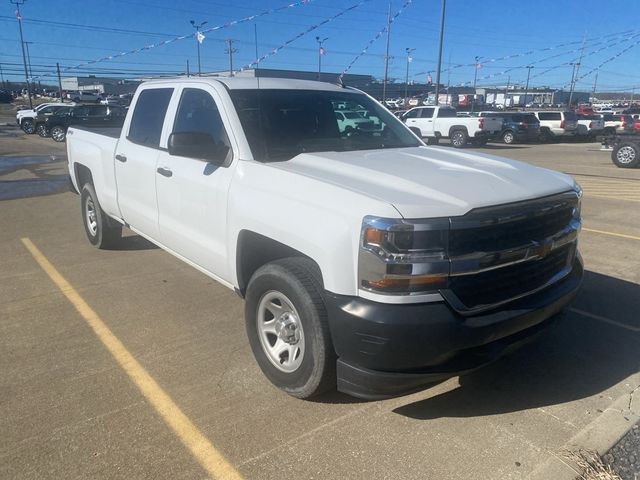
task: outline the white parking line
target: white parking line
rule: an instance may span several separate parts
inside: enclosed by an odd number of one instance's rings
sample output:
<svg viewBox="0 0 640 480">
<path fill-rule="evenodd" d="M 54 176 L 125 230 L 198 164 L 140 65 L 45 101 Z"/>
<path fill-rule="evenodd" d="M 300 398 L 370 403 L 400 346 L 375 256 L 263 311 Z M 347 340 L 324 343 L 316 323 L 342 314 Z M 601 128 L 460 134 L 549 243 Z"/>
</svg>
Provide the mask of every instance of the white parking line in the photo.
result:
<svg viewBox="0 0 640 480">
<path fill-rule="evenodd" d="M 634 326 L 619 322 L 608 318 L 578 309 L 574 308 L 570 308 L 570 311 L 586 317 L 600 321 L 622 328 L 635 332 L 640 332 L 640 327 L 634 327 Z"/>
</svg>

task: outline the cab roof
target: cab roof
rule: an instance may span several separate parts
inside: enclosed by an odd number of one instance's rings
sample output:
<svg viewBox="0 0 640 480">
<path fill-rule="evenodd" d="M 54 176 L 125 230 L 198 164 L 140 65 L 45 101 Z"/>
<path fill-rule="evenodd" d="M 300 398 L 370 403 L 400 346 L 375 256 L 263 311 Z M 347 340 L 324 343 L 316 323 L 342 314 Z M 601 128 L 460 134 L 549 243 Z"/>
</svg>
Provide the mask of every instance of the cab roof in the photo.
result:
<svg viewBox="0 0 640 480">
<path fill-rule="evenodd" d="M 212 77 L 202 76 L 200 77 L 188 77 L 166 78 L 144 82 L 144 84 L 173 83 L 196 83 L 223 84 L 230 90 L 255 89 L 266 89 L 308 90 L 339 91 L 352 90 L 335 84 L 324 82 L 306 80 L 274 78 L 264 77 L 259 78 L 251 77 Z"/>
</svg>

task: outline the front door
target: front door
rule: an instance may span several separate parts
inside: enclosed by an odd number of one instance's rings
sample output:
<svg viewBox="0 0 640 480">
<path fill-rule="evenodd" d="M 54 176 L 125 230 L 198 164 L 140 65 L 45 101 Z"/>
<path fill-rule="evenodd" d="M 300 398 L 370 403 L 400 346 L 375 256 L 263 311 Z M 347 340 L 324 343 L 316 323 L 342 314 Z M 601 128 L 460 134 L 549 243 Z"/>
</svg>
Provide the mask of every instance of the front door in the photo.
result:
<svg viewBox="0 0 640 480">
<path fill-rule="evenodd" d="M 233 173 L 229 166 L 233 158 L 233 152 L 228 134 L 230 130 L 228 120 L 219 107 L 220 103 L 218 93 L 210 86 L 204 84 L 182 89 L 173 125 L 168 131 L 168 135 L 172 133 L 203 133 L 211 135 L 216 144 L 226 146 L 227 157 L 217 162 L 183 156 L 171 155 L 166 149 L 159 153 L 156 177 L 160 232 L 162 243 L 176 253 L 223 280 L 229 280 L 226 243 L 227 221 L 227 195 Z"/>
</svg>

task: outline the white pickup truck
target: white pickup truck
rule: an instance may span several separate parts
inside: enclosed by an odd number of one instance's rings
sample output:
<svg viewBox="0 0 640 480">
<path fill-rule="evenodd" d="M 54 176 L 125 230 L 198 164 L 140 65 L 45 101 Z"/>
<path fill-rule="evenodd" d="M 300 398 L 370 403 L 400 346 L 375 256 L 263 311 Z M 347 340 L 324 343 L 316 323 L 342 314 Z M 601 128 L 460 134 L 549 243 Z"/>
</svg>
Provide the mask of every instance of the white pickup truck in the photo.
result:
<svg viewBox="0 0 640 480">
<path fill-rule="evenodd" d="M 449 138 L 453 147 L 462 148 L 469 142 L 477 146 L 485 145 L 489 139 L 499 136 L 502 131 L 502 119 L 495 117 L 458 117 L 455 109 L 448 107 L 427 106 L 414 108 L 408 111 L 403 115 L 403 119 L 409 128 L 422 138 L 427 138 L 429 144 L 437 144 L 440 138 Z"/>
<path fill-rule="evenodd" d="M 247 336 L 258 364 L 271 382 L 294 397 L 307 398 L 333 388 L 361 398 L 383 398 L 420 389 L 436 381 L 468 372 L 495 359 L 548 325 L 575 297 L 584 271 L 576 243 L 580 225 L 581 188 L 568 175 L 505 159 L 426 146 L 400 121 L 365 93 L 350 88 L 309 81 L 243 78 L 185 78 L 152 81 L 139 86 L 122 129 L 89 130 L 71 126 L 67 142 L 69 172 L 74 189 L 80 193 L 82 220 L 90 243 L 102 249 L 117 245 L 124 225 L 244 297 Z M 336 106 L 345 103 L 376 116 L 382 124 L 378 129 L 341 131 L 335 115 Z"/>
</svg>

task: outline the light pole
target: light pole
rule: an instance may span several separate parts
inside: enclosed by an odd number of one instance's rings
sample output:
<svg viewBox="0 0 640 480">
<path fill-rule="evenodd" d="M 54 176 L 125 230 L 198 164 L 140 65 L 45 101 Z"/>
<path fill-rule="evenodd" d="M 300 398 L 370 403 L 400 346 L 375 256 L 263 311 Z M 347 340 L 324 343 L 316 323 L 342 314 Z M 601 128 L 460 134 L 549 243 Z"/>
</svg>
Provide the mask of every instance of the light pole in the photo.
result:
<svg viewBox="0 0 640 480">
<path fill-rule="evenodd" d="M 233 54 L 238 52 L 238 49 L 234 48 L 233 45 L 234 40 L 230 38 L 226 40 L 228 46 L 226 50 L 224 52 L 228 54 L 229 62 L 229 75 L 230 77 L 234 75 L 233 70 Z"/>
<path fill-rule="evenodd" d="M 526 110 L 527 98 L 529 85 L 530 75 L 531 69 L 534 68 L 533 66 L 529 65 L 529 66 L 524 67 L 528 69 L 527 79 L 526 83 L 524 99 L 524 110 Z"/>
<path fill-rule="evenodd" d="M 198 71 L 198 74 L 200 77 L 201 73 L 201 69 L 200 50 L 201 36 L 200 29 L 209 22 L 205 21 L 199 24 L 196 24 L 194 20 L 191 20 L 190 22 L 192 26 L 196 29 L 196 33 L 195 36 L 197 48 Z"/>
<path fill-rule="evenodd" d="M 33 109 L 32 99 L 30 90 L 29 77 L 27 69 L 27 63 L 24 44 L 22 24 L 22 17 L 20 11 L 20 5 L 23 5 L 27 0 L 10 0 L 10 3 L 16 5 L 16 16 L 18 20 L 19 26 L 20 38 L 24 69 L 26 83 L 29 103 L 31 109 Z"/>
<path fill-rule="evenodd" d="M 476 98 L 476 89 L 477 79 L 478 63 L 480 57 L 475 55 L 474 60 L 475 58 L 474 67 L 474 74 L 473 91 L 474 89 L 471 112 L 472 111 L 473 112 L 475 108 Z"/>
<path fill-rule="evenodd" d="M 317 44 L 318 42 L 318 80 L 320 80 L 321 74 L 321 60 L 322 56 L 324 53 L 323 43 L 327 40 L 328 40 L 328 36 L 323 39 L 322 39 L 318 36 L 315 37 Z"/>
<path fill-rule="evenodd" d="M 446 0 L 442 0 L 441 13 L 440 29 L 439 38 L 438 57 L 437 64 L 436 81 L 435 94 L 435 105 L 438 105 L 439 90 L 441 74 L 442 50 L 443 45 L 444 27 L 445 20 Z"/>
<path fill-rule="evenodd" d="M 388 5 L 387 27 L 386 44 L 385 56 L 384 77 L 383 89 L 382 98 L 382 103 L 386 106 L 386 94 L 388 78 L 389 53 L 390 41 L 391 12 L 391 0 L 389 0 Z"/>
<path fill-rule="evenodd" d="M 25 41 L 24 43 L 26 47 L 27 58 L 28 70 L 30 79 L 33 79 L 32 67 L 31 65 L 30 56 L 29 45 L 34 43 L 33 42 Z"/>
<path fill-rule="evenodd" d="M 405 86 L 404 105 L 405 109 L 407 107 L 408 95 L 408 89 L 409 69 L 409 65 L 412 61 L 411 54 L 415 49 L 416 48 L 408 48 L 408 46 L 405 50 L 407 55 L 406 62 L 406 71 Z"/>
</svg>

